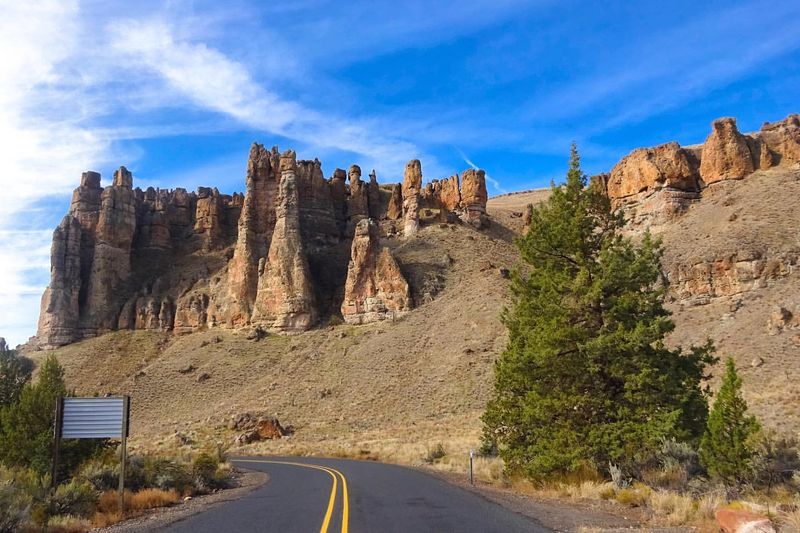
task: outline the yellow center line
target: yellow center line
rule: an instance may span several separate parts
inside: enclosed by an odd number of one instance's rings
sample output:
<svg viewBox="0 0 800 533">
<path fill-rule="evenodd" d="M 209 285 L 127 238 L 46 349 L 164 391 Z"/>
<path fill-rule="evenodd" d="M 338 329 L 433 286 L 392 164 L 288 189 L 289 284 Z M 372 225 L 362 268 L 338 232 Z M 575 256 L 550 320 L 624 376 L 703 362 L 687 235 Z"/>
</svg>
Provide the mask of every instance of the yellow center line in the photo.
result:
<svg viewBox="0 0 800 533">
<path fill-rule="evenodd" d="M 341 533 L 348 533 L 349 523 L 349 499 L 346 478 L 340 471 L 332 468 L 319 465 L 308 464 L 292 462 L 246 459 L 241 459 L 234 462 L 246 462 L 257 463 L 278 464 L 302 467 L 323 471 L 329 474 L 333 479 L 333 485 L 326 513 L 319 533 L 327 533 L 335 504 L 336 491 L 337 487 L 337 474 L 341 478 L 343 494 L 343 503 L 341 529 Z"/>
</svg>

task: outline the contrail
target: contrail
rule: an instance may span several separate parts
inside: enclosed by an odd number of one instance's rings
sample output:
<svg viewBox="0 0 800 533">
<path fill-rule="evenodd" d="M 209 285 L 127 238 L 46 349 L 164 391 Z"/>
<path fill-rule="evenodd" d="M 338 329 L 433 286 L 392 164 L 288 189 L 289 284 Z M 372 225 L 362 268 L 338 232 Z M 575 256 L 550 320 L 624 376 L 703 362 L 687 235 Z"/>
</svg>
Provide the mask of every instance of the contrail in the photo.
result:
<svg viewBox="0 0 800 533">
<path fill-rule="evenodd" d="M 486 179 L 490 182 L 495 189 L 504 194 L 508 192 L 501 186 L 499 181 L 493 178 L 487 173 L 485 175 Z M 463 151 L 457 147 L 454 147 L 460 155 L 464 162 L 468 164 L 472 168 L 479 171 L 479 167 L 471 161 Z"/>
</svg>

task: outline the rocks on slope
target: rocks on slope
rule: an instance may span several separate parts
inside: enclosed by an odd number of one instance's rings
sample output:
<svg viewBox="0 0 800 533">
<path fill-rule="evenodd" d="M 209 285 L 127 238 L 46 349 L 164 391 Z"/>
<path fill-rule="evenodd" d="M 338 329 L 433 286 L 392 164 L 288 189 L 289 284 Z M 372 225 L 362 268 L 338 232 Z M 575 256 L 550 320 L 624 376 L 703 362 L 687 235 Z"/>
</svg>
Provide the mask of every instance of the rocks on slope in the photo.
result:
<svg viewBox="0 0 800 533">
<path fill-rule="evenodd" d="M 341 312 L 345 322 L 352 324 L 361 324 L 386 319 L 394 319 L 410 311 L 411 305 L 409 287 L 388 247 L 381 246 L 378 225 L 371 219 L 363 219 L 356 225 L 352 249 Z"/>
</svg>

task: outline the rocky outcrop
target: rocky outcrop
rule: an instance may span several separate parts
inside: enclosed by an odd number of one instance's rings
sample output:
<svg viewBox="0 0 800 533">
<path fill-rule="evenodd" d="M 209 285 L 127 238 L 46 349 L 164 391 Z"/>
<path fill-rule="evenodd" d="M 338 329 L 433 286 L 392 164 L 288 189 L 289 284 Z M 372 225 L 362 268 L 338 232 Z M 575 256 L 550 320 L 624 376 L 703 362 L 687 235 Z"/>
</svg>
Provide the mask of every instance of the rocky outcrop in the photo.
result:
<svg viewBox="0 0 800 533">
<path fill-rule="evenodd" d="M 238 414 L 231 418 L 227 426 L 231 430 L 238 432 L 234 440 L 234 444 L 243 445 L 258 441 L 265 440 L 278 439 L 293 434 L 293 429 L 290 425 L 284 428 L 276 417 L 262 413 L 248 413 Z"/>
<path fill-rule="evenodd" d="M 273 230 L 276 222 L 276 208 L 280 170 L 280 161 L 277 147 L 273 147 L 271 151 L 266 150 L 263 145 L 254 143 L 251 148 L 248 162 L 246 180 L 246 190 L 238 223 L 238 235 L 233 257 L 228 267 L 228 294 L 230 301 L 227 318 L 229 325 L 242 326 L 249 322 L 258 287 L 259 263 L 267 255 Z"/>
<path fill-rule="evenodd" d="M 738 132 L 734 118 L 727 117 L 715 120 L 712 124 L 712 132 L 708 137 L 703 145 L 700 167 L 700 177 L 706 185 L 722 180 L 731 179 L 740 179 L 753 172 L 755 167 L 752 155 L 745 136 Z"/>
<path fill-rule="evenodd" d="M 386 216 L 389 220 L 400 220 L 403 216 L 403 208 L 402 185 L 398 183 L 392 186 L 392 187 L 388 204 Z"/>
<path fill-rule="evenodd" d="M 349 180 L 349 195 L 347 199 L 347 204 L 348 220 L 351 228 L 353 227 L 361 220 L 369 217 L 369 194 L 367 185 L 361 179 L 361 168 L 357 165 L 352 165 L 349 170 L 348 174 Z"/>
<path fill-rule="evenodd" d="M 374 169 L 369 175 L 370 180 L 367 187 L 368 203 L 369 217 L 376 220 L 381 219 L 382 207 L 380 188 L 377 179 L 377 175 Z"/>
<path fill-rule="evenodd" d="M 407 162 L 404 172 L 404 180 L 402 186 L 403 214 L 404 225 L 403 226 L 403 235 L 407 237 L 413 237 L 417 232 L 419 225 L 420 194 L 422 183 L 422 177 L 421 164 L 419 160 L 415 159 Z"/>
<path fill-rule="evenodd" d="M 752 136 L 759 139 L 766 147 L 772 155 L 771 159 L 774 164 L 788 166 L 800 163 L 800 115 L 793 114 L 781 121 L 773 123 L 765 123 L 759 132 Z"/>
<path fill-rule="evenodd" d="M 283 332 L 299 332 L 310 328 L 316 320 L 316 308 L 310 272 L 301 236 L 297 186 L 295 153 L 290 150 L 281 155 L 280 162 L 281 176 L 276 221 L 267 258 L 260 261 L 258 283 L 252 322 L 265 324 L 271 328 Z"/>
<path fill-rule="evenodd" d="M 461 183 L 461 191 L 460 191 L 462 211 L 462 220 L 467 223 L 472 225 L 477 228 L 481 228 L 485 226 L 487 222 L 486 213 L 486 206 L 488 199 L 485 177 L 485 171 L 477 169 L 469 169 L 462 172 Z"/>
<path fill-rule="evenodd" d="M 9 351 L 10 351 L 10 349 L 6 342 L 5 338 L 1 337 L 0 338 L 0 353 L 5 353 Z"/>
<path fill-rule="evenodd" d="M 740 134 L 734 118 L 722 118 L 712 122 L 712 131 L 703 145 L 683 147 L 673 142 L 650 148 L 637 148 L 615 165 L 606 181 L 605 189 L 614 206 L 623 207 L 631 228 L 643 228 L 672 221 L 686 211 L 690 205 L 700 200 L 705 187 L 722 181 L 744 179 L 755 171 L 778 166 L 791 166 L 800 162 L 800 118 L 794 114 L 782 121 L 764 125 L 758 133 Z"/>
<path fill-rule="evenodd" d="M 786 253 L 765 257 L 762 252 L 741 250 L 739 252 L 725 257 L 718 257 L 710 260 L 703 258 L 673 263 L 666 273 L 671 292 L 680 300 L 693 304 L 707 303 L 710 298 L 734 295 L 764 287 L 771 280 L 788 276 L 800 268 L 800 255 L 793 253 Z"/>
<path fill-rule="evenodd" d="M 637 148 L 612 168 L 607 185 L 607 192 L 610 197 L 617 200 L 645 192 L 650 192 L 664 188 L 669 188 L 684 191 L 694 191 L 698 190 L 696 169 L 692 165 L 686 151 L 682 149 L 678 143 L 672 142 L 652 148 Z"/>
<path fill-rule="evenodd" d="M 102 188 L 97 172 L 85 172 L 73 194 L 70 211 L 53 234 L 51 281 L 43 296 L 36 345 L 47 349 L 120 328 L 185 333 L 216 327 L 252 327 L 290 333 L 311 328 L 320 318 L 341 312 L 345 292 L 360 322 L 398 315 L 409 308 L 408 286 L 391 254 L 379 246 L 375 230 L 395 235 L 402 218 L 410 236 L 418 227 L 422 176 L 419 160 L 408 163 L 405 183 L 381 187 L 373 170 L 366 184 L 357 165 L 350 166 L 348 185 L 344 171 L 337 169 L 330 180 L 324 179 L 320 160 L 297 161 L 294 152 L 281 153 L 254 143 L 249 152 L 244 194 L 227 195 L 212 187 L 199 187 L 197 191 L 133 188 L 133 175 L 122 166 L 114 175 L 112 185 Z M 463 209 L 457 176 L 437 182 L 435 200 L 446 211 Z M 355 262 L 359 274 L 349 289 L 345 286 L 351 254 L 363 247 L 369 251 L 363 264 Z M 479 193 L 469 206 L 485 208 L 485 183 L 476 183 Z M 366 228 L 353 245 L 356 226 Z"/>
<path fill-rule="evenodd" d="M 363 219 L 356 226 L 351 251 L 351 257 L 348 268 L 344 299 L 340 310 L 346 323 L 359 324 L 400 317 L 411 309 L 409 287 L 389 249 L 381 246 L 378 226 L 372 219 Z"/>
</svg>

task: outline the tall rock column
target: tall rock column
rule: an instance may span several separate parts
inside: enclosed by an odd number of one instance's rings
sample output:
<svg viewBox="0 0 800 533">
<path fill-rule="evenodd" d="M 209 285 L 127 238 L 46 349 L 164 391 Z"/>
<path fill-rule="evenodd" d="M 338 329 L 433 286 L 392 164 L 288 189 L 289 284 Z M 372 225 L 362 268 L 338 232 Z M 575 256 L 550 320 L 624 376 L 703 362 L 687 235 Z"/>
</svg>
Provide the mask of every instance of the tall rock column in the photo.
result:
<svg viewBox="0 0 800 533">
<path fill-rule="evenodd" d="M 715 182 L 728 179 L 740 179 L 754 171 L 753 159 L 746 138 L 737 130 L 735 118 L 726 117 L 715 120 L 712 124 L 712 132 L 706 140 L 703 146 L 700 167 L 700 176 L 706 185 Z"/>
<path fill-rule="evenodd" d="M 479 229 L 485 226 L 486 222 L 486 208 L 488 196 L 485 179 L 485 174 L 484 170 L 469 169 L 462 172 L 461 183 L 461 200 L 463 211 L 463 218 L 465 222 L 470 224 Z"/>
<path fill-rule="evenodd" d="M 197 194 L 196 213 L 194 230 L 200 237 L 204 252 L 222 247 L 223 242 L 223 234 L 222 221 L 224 208 L 221 196 L 216 188 L 203 187 L 199 187 Z"/>
<path fill-rule="evenodd" d="M 361 179 L 361 168 L 357 165 L 351 165 L 348 173 L 350 189 L 347 203 L 348 207 L 348 214 L 349 228 L 353 228 L 361 220 L 369 217 L 369 202 L 367 186 Z"/>
<path fill-rule="evenodd" d="M 351 250 L 351 257 L 348 268 L 348 274 L 345 286 L 345 294 L 341 309 L 345 322 L 352 324 L 360 324 L 399 317 L 411 310 L 409 287 L 389 249 L 380 245 L 379 236 L 379 228 L 372 219 L 364 219 L 357 224 Z"/>
<path fill-rule="evenodd" d="M 81 321 L 82 336 L 94 336 L 116 328 L 121 305 L 114 304 L 119 301 L 119 294 L 131 275 L 131 251 L 136 225 L 136 201 L 132 185 L 132 175 L 123 165 L 114 174 L 113 184 L 103 190 L 99 217 L 96 230 L 96 241 L 85 306 L 86 312 Z"/>
<path fill-rule="evenodd" d="M 368 184 L 368 205 L 369 217 L 379 221 L 381 214 L 381 199 L 380 190 L 375 170 L 373 169 L 369 176 L 370 180 Z"/>
<path fill-rule="evenodd" d="M 409 237 L 414 236 L 417 232 L 419 225 L 420 192 L 422 183 L 422 177 L 421 164 L 418 158 L 407 162 L 404 172 L 404 179 L 402 187 L 403 209 L 404 228 L 403 231 L 404 236 Z"/>
<path fill-rule="evenodd" d="M 278 204 L 276 211 L 277 218 L 266 261 L 260 262 L 259 269 L 258 288 L 251 322 L 268 324 L 270 328 L 283 332 L 300 332 L 309 329 L 316 319 L 316 306 L 309 268 L 300 232 L 300 221 L 296 175 L 296 157 L 294 151 L 287 151 L 281 155 L 280 162 L 281 176 Z"/>
<path fill-rule="evenodd" d="M 79 297 L 81 286 L 81 246 L 82 228 L 78 218 L 66 214 L 54 232 L 51 250 L 51 280 L 43 295 L 37 333 L 39 345 L 43 348 L 51 348 L 77 341 L 77 329 L 80 310 Z"/>
<path fill-rule="evenodd" d="M 229 295 L 230 301 L 226 319 L 229 324 L 235 326 L 241 326 L 249 323 L 258 286 L 258 270 L 260 260 L 266 257 L 276 220 L 276 211 L 280 158 L 276 147 L 269 151 L 262 145 L 255 143 L 251 147 L 248 161 L 246 181 L 246 191 L 238 224 L 238 235 L 233 257 L 228 267 Z"/>
</svg>

